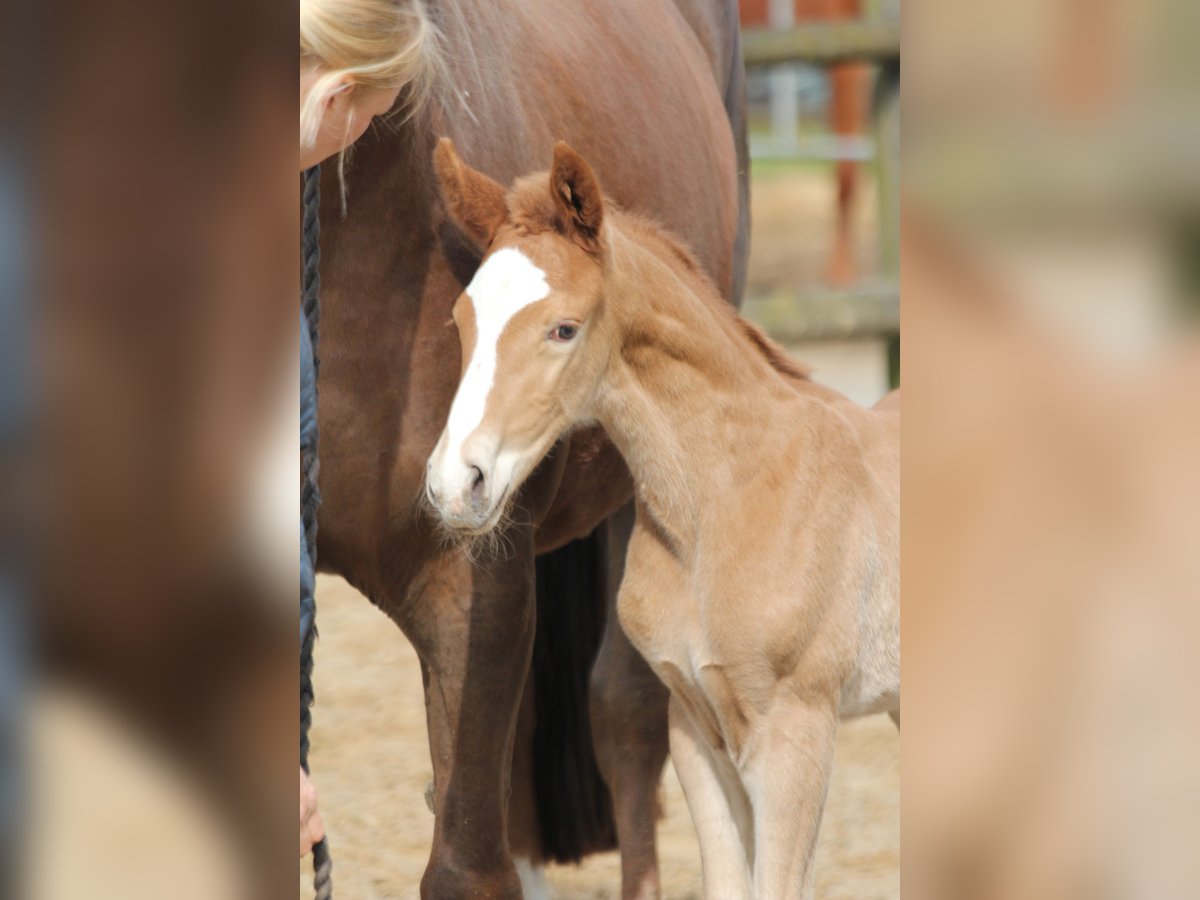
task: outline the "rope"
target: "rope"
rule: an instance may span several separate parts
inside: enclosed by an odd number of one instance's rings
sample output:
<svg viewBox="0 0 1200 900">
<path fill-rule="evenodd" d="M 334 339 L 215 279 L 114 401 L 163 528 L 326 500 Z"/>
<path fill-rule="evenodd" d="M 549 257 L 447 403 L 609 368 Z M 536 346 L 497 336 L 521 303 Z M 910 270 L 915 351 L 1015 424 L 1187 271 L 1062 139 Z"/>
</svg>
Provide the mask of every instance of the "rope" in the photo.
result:
<svg viewBox="0 0 1200 900">
<path fill-rule="evenodd" d="M 313 848 L 314 882 L 315 900 L 331 900 L 332 894 L 332 888 L 331 875 L 332 863 L 329 853 L 327 840 L 324 839 Z"/>
<path fill-rule="evenodd" d="M 319 243 L 320 231 L 319 211 L 320 205 L 320 168 L 317 164 L 304 172 L 302 242 L 302 307 L 312 348 L 314 374 L 312 399 L 315 407 L 317 385 L 319 381 L 320 251 Z M 311 443 L 302 449 L 302 475 L 301 512 L 304 524 L 306 541 L 311 561 L 315 567 L 316 553 L 317 508 L 321 502 L 317 486 L 318 460 L 317 446 L 318 436 L 314 415 Z"/>
<path fill-rule="evenodd" d="M 319 332 L 320 250 L 319 245 L 320 167 L 314 166 L 303 173 L 302 208 L 302 268 L 301 305 L 312 350 L 313 365 L 312 396 L 307 398 L 315 410 L 317 376 L 319 372 L 318 342 Z M 314 693 L 312 684 L 313 646 L 317 632 L 315 620 L 315 597 L 311 589 L 301 591 L 300 726 L 300 765 L 308 772 L 309 734 Z M 310 432 L 301 442 L 301 511 L 305 553 L 310 571 L 315 573 L 317 524 L 317 512 L 320 502 L 317 480 L 318 473 L 317 432 L 314 414 Z M 317 900 L 330 900 L 332 893 L 331 873 L 332 865 L 327 840 L 323 839 L 313 847 L 314 889 Z"/>
<path fill-rule="evenodd" d="M 320 274 L 319 268 L 320 254 L 319 244 L 320 230 L 320 165 L 315 165 L 304 172 L 302 242 L 303 266 L 302 273 L 302 304 L 312 340 L 315 360 L 319 349 L 318 342 Z"/>
</svg>

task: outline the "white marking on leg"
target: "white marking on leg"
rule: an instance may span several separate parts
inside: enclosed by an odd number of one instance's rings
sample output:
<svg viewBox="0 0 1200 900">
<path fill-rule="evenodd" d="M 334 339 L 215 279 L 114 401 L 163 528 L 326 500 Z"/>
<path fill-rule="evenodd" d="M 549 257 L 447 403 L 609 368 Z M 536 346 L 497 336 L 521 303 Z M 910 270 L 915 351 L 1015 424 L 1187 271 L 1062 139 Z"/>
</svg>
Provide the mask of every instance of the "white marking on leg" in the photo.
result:
<svg viewBox="0 0 1200 900">
<path fill-rule="evenodd" d="M 507 324 L 519 311 L 549 295 L 550 289 L 543 270 L 533 264 L 526 255 L 514 248 L 504 248 L 487 258 L 465 290 L 472 303 L 476 321 L 476 340 L 472 356 L 454 399 L 447 426 L 448 447 L 458 448 L 482 422 L 496 370 L 498 342 Z"/>
<path fill-rule="evenodd" d="M 534 866 L 528 858 L 515 858 L 514 862 L 521 882 L 523 897 L 527 900 L 550 900 L 551 896 L 550 889 L 545 877 L 544 870 L 541 866 Z"/>
</svg>

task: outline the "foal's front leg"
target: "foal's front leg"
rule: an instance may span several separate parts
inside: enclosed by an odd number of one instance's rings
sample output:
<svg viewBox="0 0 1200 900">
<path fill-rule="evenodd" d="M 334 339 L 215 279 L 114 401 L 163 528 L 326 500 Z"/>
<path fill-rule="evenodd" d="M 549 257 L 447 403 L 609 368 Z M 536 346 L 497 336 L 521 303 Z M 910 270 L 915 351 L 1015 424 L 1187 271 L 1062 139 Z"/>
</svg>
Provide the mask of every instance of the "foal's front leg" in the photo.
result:
<svg viewBox="0 0 1200 900">
<path fill-rule="evenodd" d="M 680 698 L 672 695 L 669 714 L 671 756 L 685 794 L 700 847 L 705 897 L 711 900 L 749 900 L 752 896 L 750 877 L 755 824 L 748 801 L 736 771 L 725 753 L 710 746 L 687 712 Z"/>
<path fill-rule="evenodd" d="M 813 897 L 813 857 L 830 777 L 838 722 L 834 701 L 807 702 L 780 692 L 781 698 L 776 700 L 753 731 L 752 745 L 741 768 L 752 806 L 756 840 L 753 879 L 755 900 Z"/>
<path fill-rule="evenodd" d="M 747 849 L 752 846 L 753 824 L 748 800 L 740 785 L 737 773 L 723 752 L 715 749 L 697 728 L 677 691 L 687 689 L 677 662 L 683 650 L 681 633 L 686 633 L 685 622 L 694 614 L 695 602 L 688 592 L 689 576 L 663 539 L 663 534 L 639 508 L 628 548 L 627 559 L 617 603 L 620 623 L 629 640 L 671 690 L 669 705 L 669 744 L 672 758 L 685 794 L 699 840 L 706 896 L 712 900 L 747 900 L 750 896 L 750 871 Z"/>
</svg>

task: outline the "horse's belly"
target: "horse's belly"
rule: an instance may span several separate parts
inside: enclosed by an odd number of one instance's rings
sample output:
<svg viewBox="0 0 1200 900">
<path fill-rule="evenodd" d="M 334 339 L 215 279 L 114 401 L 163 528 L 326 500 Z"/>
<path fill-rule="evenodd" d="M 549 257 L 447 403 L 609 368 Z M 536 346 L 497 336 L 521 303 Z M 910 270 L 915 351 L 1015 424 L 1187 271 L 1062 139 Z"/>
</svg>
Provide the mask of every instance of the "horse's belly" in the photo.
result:
<svg viewBox="0 0 1200 900">
<path fill-rule="evenodd" d="M 856 685 L 843 692 L 839 713 L 842 720 L 898 710 L 900 703 L 898 672 L 894 680 L 866 685 Z"/>
<path fill-rule="evenodd" d="M 843 688 L 840 710 L 844 719 L 899 709 L 900 692 L 900 641 L 898 592 L 889 590 L 886 595 L 865 604 L 863 623 L 854 675 Z"/>
</svg>

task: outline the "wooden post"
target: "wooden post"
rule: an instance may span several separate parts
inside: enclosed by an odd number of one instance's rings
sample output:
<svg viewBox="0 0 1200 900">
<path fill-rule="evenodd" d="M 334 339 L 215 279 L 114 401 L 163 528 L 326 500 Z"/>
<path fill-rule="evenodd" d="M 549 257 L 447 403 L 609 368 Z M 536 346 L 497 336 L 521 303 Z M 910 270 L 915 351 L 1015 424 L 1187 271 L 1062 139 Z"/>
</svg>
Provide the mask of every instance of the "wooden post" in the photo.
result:
<svg viewBox="0 0 1200 900">
<path fill-rule="evenodd" d="M 883 275 L 898 286 L 900 282 L 901 233 L 899 220 L 901 167 L 900 124 L 900 64 L 898 58 L 884 63 L 877 76 L 873 116 L 876 144 L 876 164 L 879 217 L 880 264 Z M 896 329 L 887 336 L 889 387 L 899 387 L 900 369 L 899 293 L 897 289 L 896 304 Z"/>
<path fill-rule="evenodd" d="M 783 64 L 773 68 L 769 74 L 770 112 L 772 139 L 772 153 L 788 156 L 797 150 L 797 124 L 799 116 L 797 74 L 792 64 Z M 791 29 L 795 24 L 794 0 L 770 0 L 769 11 L 769 24 L 772 29 Z"/>
<path fill-rule="evenodd" d="M 807 299 L 794 297 L 751 298 L 743 310 L 783 343 L 803 339 L 829 339 L 838 336 L 873 334 L 883 339 L 892 387 L 899 382 L 899 280 L 900 258 L 899 207 L 900 160 L 900 25 L 897 15 L 889 19 L 847 21 L 782 29 L 743 31 L 743 53 L 746 66 L 783 66 L 800 61 L 820 65 L 851 61 L 869 61 L 880 65 L 873 114 L 880 211 L 879 229 L 883 283 L 879 290 L 825 295 Z M 772 0 L 772 24 L 795 16 L 790 0 Z M 772 127 L 779 135 L 784 101 L 775 99 L 780 89 L 772 79 Z M 896 0 L 877 0 L 882 7 L 896 6 Z M 794 107 L 797 99 L 794 88 L 788 94 Z M 791 135 L 795 141 L 793 110 Z"/>
<path fill-rule="evenodd" d="M 877 78 L 873 117 L 876 145 L 876 166 L 880 213 L 879 228 L 880 232 L 881 268 L 886 276 L 899 279 L 900 262 L 899 190 L 900 178 L 900 71 L 898 60 L 882 67 Z"/>
</svg>

